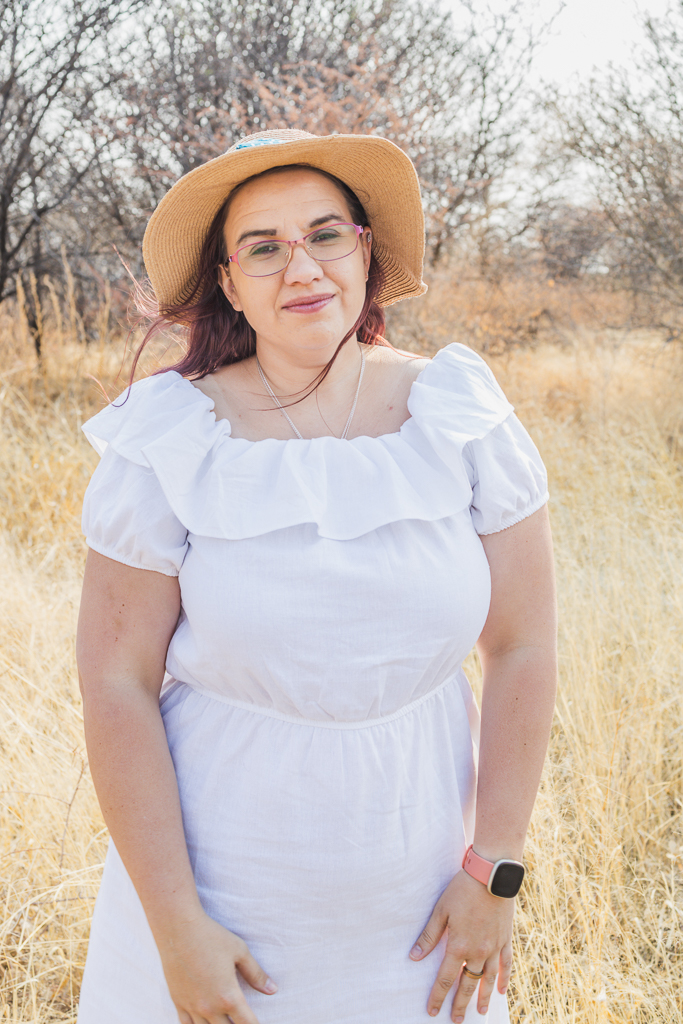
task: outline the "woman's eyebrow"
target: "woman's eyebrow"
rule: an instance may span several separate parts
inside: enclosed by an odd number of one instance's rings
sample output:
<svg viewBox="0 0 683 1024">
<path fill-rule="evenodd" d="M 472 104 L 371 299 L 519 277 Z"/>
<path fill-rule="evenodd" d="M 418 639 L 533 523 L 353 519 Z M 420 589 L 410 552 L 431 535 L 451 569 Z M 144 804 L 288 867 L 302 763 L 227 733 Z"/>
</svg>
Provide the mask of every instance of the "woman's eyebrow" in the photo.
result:
<svg viewBox="0 0 683 1024">
<path fill-rule="evenodd" d="M 242 242 L 251 237 L 276 237 L 278 232 L 274 229 L 254 229 L 243 232 L 237 239 L 236 246 L 240 246 Z M 331 221 L 339 221 L 343 218 L 337 213 L 330 213 L 317 218 L 310 222 L 308 226 L 309 230 L 313 229 Z"/>
<path fill-rule="evenodd" d="M 238 246 L 247 239 L 251 237 L 274 237 L 278 234 L 275 229 L 255 229 L 243 232 L 238 238 L 236 244 Z"/>
<path fill-rule="evenodd" d="M 338 213 L 329 213 L 310 222 L 309 229 L 314 229 L 314 228 L 331 221 L 335 221 L 336 222 L 344 220 Z"/>
</svg>

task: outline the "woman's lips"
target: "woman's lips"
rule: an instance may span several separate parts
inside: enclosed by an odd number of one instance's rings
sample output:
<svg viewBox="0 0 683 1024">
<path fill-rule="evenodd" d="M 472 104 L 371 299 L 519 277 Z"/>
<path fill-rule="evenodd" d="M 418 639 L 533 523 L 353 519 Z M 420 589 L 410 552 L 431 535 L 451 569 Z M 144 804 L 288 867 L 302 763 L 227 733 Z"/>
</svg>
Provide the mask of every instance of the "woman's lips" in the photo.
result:
<svg viewBox="0 0 683 1024">
<path fill-rule="evenodd" d="M 294 312 L 307 314 L 316 312 L 324 308 L 334 297 L 332 294 L 325 294 L 300 298 L 284 305 L 283 309 Z"/>
</svg>

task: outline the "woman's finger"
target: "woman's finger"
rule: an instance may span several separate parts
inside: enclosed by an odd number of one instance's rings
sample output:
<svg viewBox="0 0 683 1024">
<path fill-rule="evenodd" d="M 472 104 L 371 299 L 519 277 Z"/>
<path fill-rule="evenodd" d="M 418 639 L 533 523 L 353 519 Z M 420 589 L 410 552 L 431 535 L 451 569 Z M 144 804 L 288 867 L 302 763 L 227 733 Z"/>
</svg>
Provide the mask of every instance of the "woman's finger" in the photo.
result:
<svg viewBox="0 0 683 1024">
<path fill-rule="evenodd" d="M 501 994 L 505 994 L 510 980 L 512 968 L 512 944 L 509 940 L 501 949 L 499 964 L 498 979 L 498 988 Z"/>
<path fill-rule="evenodd" d="M 277 991 L 277 987 L 267 974 L 261 967 L 249 951 L 245 943 L 235 961 L 240 972 L 245 979 L 253 988 L 266 994 L 273 994 Z"/>
<path fill-rule="evenodd" d="M 200 1024 L 259 1024 L 258 1019 L 248 1005 L 241 989 L 237 988 L 229 997 L 223 1000 L 223 1006 L 216 1012 L 206 1015 L 206 1022 L 203 1017 L 198 1018 Z"/>
<path fill-rule="evenodd" d="M 446 951 L 430 994 L 427 1005 L 427 1009 L 430 1016 L 437 1016 L 446 997 L 458 978 L 464 959 L 464 954 L 460 949 L 447 947 Z"/>
<path fill-rule="evenodd" d="M 478 1001 L 478 1012 L 483 1015 L 487 1012 L 491 996 L 494 989 L 499 965 L 499 958 L 495 956 L 491 956 L 487 961 L 484 967 L 484 974 L 479 984 Z"/>
<path fill-rule="evenodd" d="M 180 1019 L 187 1020 L 189 1024 L 259 1024 L 258 1019 L 248 1005 L 240 988 L 237 984 L 234 989 L 228 992 L 223 996 L 211 1001 L 212 1005 L 207 1002 L 203 1004 L 200 1002 L 195 1010 L 191 1013 L 180 1011 L 186 1015 Z"/>
<path fill-rule="evenodd" d="M 471 959 L 464 965 L 460 975 L 452 1007 L 451 1016 L 452 1021 L 456 1024 L 463 1024 L 466 1009 L 479 983 L 479 980 L 471 978 L 466 974 L 464 969 L 465 965 L 473 974 L 478 974 L 484 970 L 484 965 L 478 961 Z"/>
<path fill-rule="evenodd" d="M 447 917 L 439 908 L 438 903 L 429 920 L 412 949 L 409 956 L 414 960 L 419 960 L 433 950 L 440 940 L 447 923 Z"/>
</svg>

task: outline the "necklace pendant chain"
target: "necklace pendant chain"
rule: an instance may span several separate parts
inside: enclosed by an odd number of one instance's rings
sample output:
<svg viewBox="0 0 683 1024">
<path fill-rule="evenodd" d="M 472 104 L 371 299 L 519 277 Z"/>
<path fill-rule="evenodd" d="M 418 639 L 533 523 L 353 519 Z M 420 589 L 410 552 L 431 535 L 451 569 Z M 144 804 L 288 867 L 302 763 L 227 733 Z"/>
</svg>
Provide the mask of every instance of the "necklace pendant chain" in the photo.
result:
<svg viewBox="0 0 683 1024">
<path fill-rule="evenodd" d="M 257 355 L 256 356 L 256 362 L 258 371 L 265 388 L 267 392 L 289 424 L 298 439 L 304 440 L 303 436 L 298 429 L 274 392 L 264 372 Z M 361 366 L 359 374 L 358 382 L 352 406 L 343 431 L 339 439 L 346 439 L 356 410 L 365 368 L 365 353 L 362 346 L 360 347 L 361 359 Z"/>
</svg>

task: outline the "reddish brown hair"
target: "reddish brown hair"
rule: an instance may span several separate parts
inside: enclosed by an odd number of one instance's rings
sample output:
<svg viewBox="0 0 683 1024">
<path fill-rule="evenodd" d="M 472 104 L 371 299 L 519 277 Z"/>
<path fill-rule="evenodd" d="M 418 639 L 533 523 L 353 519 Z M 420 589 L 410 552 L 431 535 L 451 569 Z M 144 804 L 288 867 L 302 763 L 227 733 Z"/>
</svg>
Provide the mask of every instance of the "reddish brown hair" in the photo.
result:
<svg viewBox="0 0 683 1024">
<path fill-rule="evenodd" d="M 225 296 L 219 282 L 219 267 L 228 260 L 223 231 L 231 203 L 237 193 L 250 181 L 285 170 L 300 168 L 314 170 L 334 183 L 347 203 L 353 222 L 365 226 L 370 226 L 364 208 L 355 193 L 340 179 L 316 168 L 300 164 L 274 168 L 245 180 L 232 191 L 212 221 L 200 252 L 196 282 L 187 298 L 160 311 L 151 293 L 138 288 L 137 303 L 141 313 L 153 320 L 134 358 L 131 382 L 141 354 L 148 342 L 170 324 L 181 326 L 187 331 L 187 351 L 179 362 L 156 372 L 161 373 L 173 370 L 190 379 L 200 379 L 222 367 L 242 360 L 256 353 L 256 335 L 242 312 L 234 309 Z M 377 300 L 384 283 L 383 269 L 371 253 L 365 299 L 361 312 L 355 324 L 341 341 L 332 358 L 302 397 L 314 390 L 327 375 L 341 348 L 356 333 L 360 342 L 370 345 L 388 345 L 384 338 L 385 315 Z"/>
</svg>

